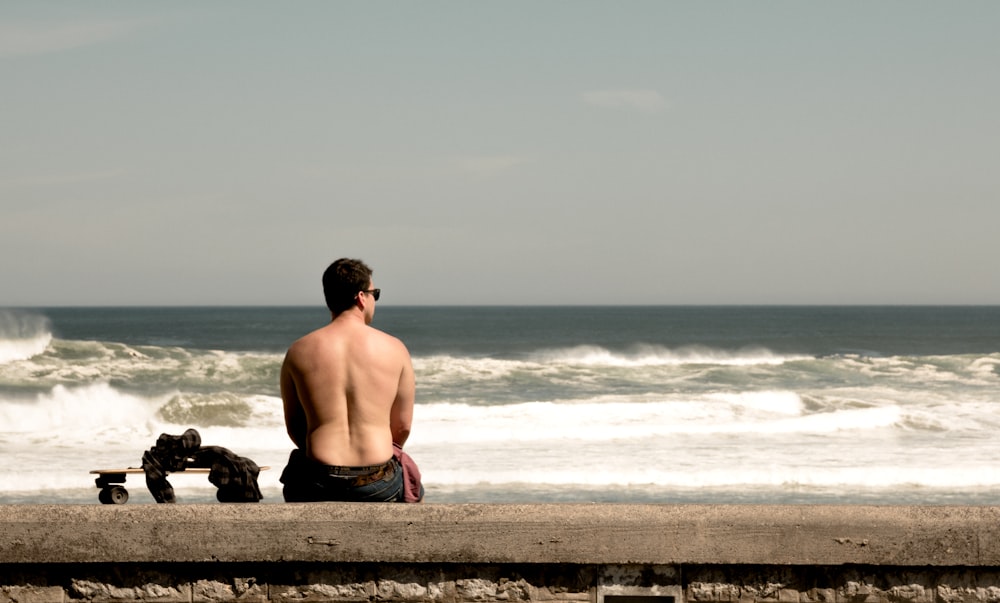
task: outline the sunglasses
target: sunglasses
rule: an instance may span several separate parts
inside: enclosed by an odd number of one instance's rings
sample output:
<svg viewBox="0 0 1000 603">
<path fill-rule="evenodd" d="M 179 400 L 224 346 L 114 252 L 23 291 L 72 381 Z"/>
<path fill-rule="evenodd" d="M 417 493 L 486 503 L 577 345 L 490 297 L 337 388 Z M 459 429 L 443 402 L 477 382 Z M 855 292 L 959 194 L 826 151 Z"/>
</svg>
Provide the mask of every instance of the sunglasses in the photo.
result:
<svg viewBox="0 0 1000 603">
<path fill-rule="evenodd" d="M 371 294 L 374 300 L 378 301 L 380 297 L 380 291 L 379 287 L 371 290 L 364 290 L 361 292 Z"/>
</svg>

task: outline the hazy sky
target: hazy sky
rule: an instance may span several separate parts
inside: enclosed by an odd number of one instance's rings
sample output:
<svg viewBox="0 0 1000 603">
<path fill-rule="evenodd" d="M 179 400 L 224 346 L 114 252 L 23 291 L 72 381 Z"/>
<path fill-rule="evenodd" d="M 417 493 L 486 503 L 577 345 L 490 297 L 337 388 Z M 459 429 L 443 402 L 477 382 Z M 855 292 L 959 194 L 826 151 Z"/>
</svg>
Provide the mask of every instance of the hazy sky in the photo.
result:
<svg viewBox="0 0 1000 603">
<path fill-rule="evenodd" d="M 321 304 L 320 273 L 337 256 L 361 257 L 371 264 L 385 304 L 1000 303 L 1000 2 L 593 2 L 576 0 L 516 2 L 3 2 L 0 16 L 0 306 L 155 304 Z"/>
</svg>

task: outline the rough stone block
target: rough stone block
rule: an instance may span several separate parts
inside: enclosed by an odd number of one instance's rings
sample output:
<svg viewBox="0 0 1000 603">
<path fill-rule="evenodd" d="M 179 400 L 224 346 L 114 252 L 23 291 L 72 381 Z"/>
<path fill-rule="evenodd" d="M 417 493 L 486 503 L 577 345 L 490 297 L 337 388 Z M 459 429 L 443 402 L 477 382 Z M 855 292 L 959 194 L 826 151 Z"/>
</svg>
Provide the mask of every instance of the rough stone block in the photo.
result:
<svg viewBox="0 0 1000 603">
<path fill-rule="evenodd" d="M 832 588 L 813 588 L 802 593 L 801 599 L 802 603 L 836 603 L 836 590 Z"/>
<path fill-rule="evenodd" d="M 237 601 L 251 603 L 265 603 L 268 599 L 266 584 L 262 586 L 253 578 L 235 578 L 230 582 L 224 582 L 213 580 L 200 580 L 194 583 L 192 590 L 192 603 L 207 603 L 231 601 Z"/>
<path fill-rule="evenodd" d="M 888 590 L 888 597 L 892 600 L 897 602 L 912 603 L 934 603 L 934 593 L 933 589 L 928 589 L 920 584 L 910 584 L 906 585 L 894 586 Z"/>
<path fill-rule="evenodd" d="M 997 585 L 981 586 L 952 586 L 941 584 L 935 589 L 936 599 L 936 603 L 995 603 L 1000 602 L 1000 589 Z"/>
<path fill-rule="evenodd" d="M 739 588 L 733 584 L 693 582 L 687 586 L 687 599 L 691 601 L 722 602 L 739 601 L 741 592 Z"/>
<path fill-rule="evenodd" d="M 395 580 L 388 580 L 384 579 L 375 582 L 375 595 L 378 601 L 410 602 L 425 601 L 428 599 L 428 586 L 414 582 L 399 582 Z"/>
<path fill-rule="evenodd" d="M 524 579 L 511 580 L 503 577 L 498 584 L 498 591 L 505 601 L 531 601 L 531 585 Z"/>
<path fill-rule="evenodd" d="M 0 589 L 0 603 L 64 603 L 66 595 L 65 591 L 62 587 L 54 586 L 44 586 L 40 587 L 30 586 L 5 586 Z"/>
<path fill-rule="evenodd" d="M 427 584 L 427 590 L 428 600 L 434 603 L 451 603 L 455 601 L 456 589 L 454 582 L 448 581 L 443 582 L 432 582 Z"/>
<path fill-rule="evenodd" d="M 758 602 L 764 601 L 767 602 L 779 602 L 779 595 L 786 585 L 778 583 L 765 582 L 761 584 L 747 584 L 740 587 L 740 600 L 752 600 Z"/>
<path fill-rule="evenodd" d="M 778 599 L 779 603 L 799 603 L 800 599 L 800 593 L 797 589 L 783 588 L 778 590 Z"/>
<path fill-rule="evenodd" d="M 455 581 L 456 593 L 456 600 L 460 602 L 507 601 L 521 601 L 527 599 L 527 595 L 519 585 L 511 586 L 509 582 L 495 582 L 491 580 L 476 578 L 460 579 Z"/>
<path fill-rule="evenodd" d="M 839 591 L 837 599 L 838 603 L 889 603 L 889 599 L 886 593 L 870 584 L 864 582 L 848 581 L 844 587 Z"/>
<path fill-rule="evenodd" d="M 269 589 L 269 597 L 272 601 L 281 602 L 309 603 L 334 602 L 342 603 L 361 602 L 368 603 L 374 596 L 374 585 L 370 583 L 337 584 L 329 583 L 309 583 L 307 584 L 285 585 L 271 585 Z"/>
<path fill-rule="evenodd" d="M 68 594 L 67 600 L 84 600 L 97 602 L 108 601 L 122 602 L 127 601 L 139 601 L 161 603 L 190 603 L 192 597 L 191 584 L 168 585 L 152 582 L 134 586 L 126 586 L 97 581 L 73 579 Z"/>
</svg>

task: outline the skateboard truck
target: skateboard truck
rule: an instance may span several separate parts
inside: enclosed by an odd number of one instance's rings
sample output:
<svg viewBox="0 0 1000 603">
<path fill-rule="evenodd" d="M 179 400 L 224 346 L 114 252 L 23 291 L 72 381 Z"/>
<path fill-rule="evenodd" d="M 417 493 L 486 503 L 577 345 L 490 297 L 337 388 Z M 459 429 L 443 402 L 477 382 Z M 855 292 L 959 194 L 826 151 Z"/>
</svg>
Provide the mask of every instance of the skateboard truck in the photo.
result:
<svg viewBox="0 0 1000 603">
<path fill-rule="evenodd" d="M 97 487 L 101 489 L 98 497 L 101 504 L 125 504 L 129 498 L 128 492 L 124 486 L 126 479 L 125 472 L 111 472 L 107 473 L 100 473 L 99 476 L 95 481 Z"/>
</svg>

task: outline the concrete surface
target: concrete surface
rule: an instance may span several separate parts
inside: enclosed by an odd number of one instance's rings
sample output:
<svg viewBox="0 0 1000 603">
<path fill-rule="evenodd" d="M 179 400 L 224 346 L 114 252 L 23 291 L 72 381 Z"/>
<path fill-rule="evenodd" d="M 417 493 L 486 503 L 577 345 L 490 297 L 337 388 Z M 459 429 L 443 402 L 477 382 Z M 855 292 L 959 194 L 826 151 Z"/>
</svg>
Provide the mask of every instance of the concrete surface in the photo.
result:
<svg viewBox="0 0 1000 603">
<path fill-rule="evenodd" d="M 412 505 L 327 503 L 319 504 L 90 505 L 0 505 L 0 564 L 268 562 L 663 565 L 678 564 L 742 565 L 848 565 L 1000 567 L 1000 507 L 746 506 L 549 504 L 530 505 L 436 504 Z"/>
</svg>

